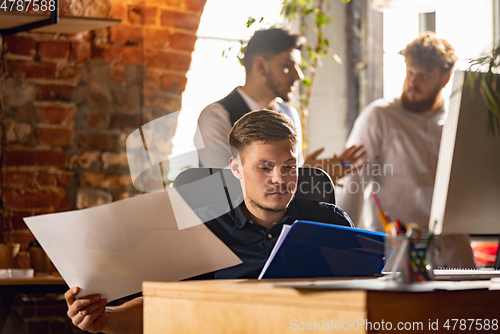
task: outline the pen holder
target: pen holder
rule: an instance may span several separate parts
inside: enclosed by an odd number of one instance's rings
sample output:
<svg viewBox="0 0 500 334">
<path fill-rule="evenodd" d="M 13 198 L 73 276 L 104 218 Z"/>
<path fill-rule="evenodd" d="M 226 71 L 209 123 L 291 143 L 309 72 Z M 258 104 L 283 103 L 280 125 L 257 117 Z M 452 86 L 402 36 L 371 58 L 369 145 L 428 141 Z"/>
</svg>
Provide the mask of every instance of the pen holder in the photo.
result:
<svg viewBox="0 0 500 334">
<path fill-rule="evenodd" d="M 421 282 L 433 280 L 432 270 L 428 256 L 428 252 L 431 240 L 429 236 L 413 237 L 398 236 L 396 237 L 386 237 L 385 242 L 385 254 L 387 262 L 383 272 L 390 273 L 390 278 L 401 283 L 406 283 Z"/>
</svg>

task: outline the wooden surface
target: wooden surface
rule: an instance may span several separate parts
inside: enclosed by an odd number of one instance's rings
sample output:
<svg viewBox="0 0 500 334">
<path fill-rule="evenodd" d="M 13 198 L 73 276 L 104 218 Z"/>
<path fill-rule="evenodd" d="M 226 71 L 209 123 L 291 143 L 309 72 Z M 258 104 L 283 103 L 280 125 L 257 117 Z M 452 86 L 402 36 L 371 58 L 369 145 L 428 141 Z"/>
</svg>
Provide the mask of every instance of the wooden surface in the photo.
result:
<svg viewBox="0 0 500 334">
<path fill-rule="evenodd" d="M 334 326 L 349 326 L 349 333 L 373 333 L 386 332 L 380 329 L 382 321 L 391 323 L 393 332 L 398 323 L 415 328 L 404 332 L 420 332 L 445 333 L 456 332 L 442 327 L 447 319 L 500 319 L 500 291 L 477 290 L 421 292 L 417 293 L 355 290 L 312 290 L 277 287 L 271 282 L 232 280 L 216 280 L 169 283 L 145 282 L 143 286 L 144 304 L 144 334 L 163 333 L 200 333 L 209 334 L 238 333 L 290 333 L 303 332 L 298 327 L 301 323 L 303 328 L 316 325 L 317 332 L 333 331 Z M 438 330 L 429 331 L 429 324 L 438 321 Z M 367 321 L 372 323 L 372 330 L 366 327 Z M 470 330 L 466 332 L 486 332 Z M 379 330 L 375 330 L 378 322 Z"/>
<path fill-rule="evenodd" d="M 57 275 L 46 275 L 42 276 L 35 276 L 31 278 L 6 278 L 0 279 L 0 285 L 65 285 L 65 282 L 61 276 Z"/>
</svg>

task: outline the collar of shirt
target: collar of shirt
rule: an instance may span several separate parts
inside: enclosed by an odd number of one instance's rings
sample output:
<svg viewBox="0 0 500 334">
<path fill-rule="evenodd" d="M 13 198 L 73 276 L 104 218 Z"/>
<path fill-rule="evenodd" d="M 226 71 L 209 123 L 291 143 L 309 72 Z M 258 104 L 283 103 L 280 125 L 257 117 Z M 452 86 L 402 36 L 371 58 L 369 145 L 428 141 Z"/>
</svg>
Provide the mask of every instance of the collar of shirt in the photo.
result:
<svg viewBox="0 0 500 334">
<path fill-rule="evenodd" d="M 252 222 L 244 213 L 242 208 L 245 204 L 243 201 L 239 206 L 234 209 L 234 213 L 235 229 L 242 229 L 247 222 L 260 226 L 265 229 L 266 228 L 258 224 Z M 275 226 L 281 224 L 287 223 L 291 224 L 295 220 L 291 217 L 295 217 L 297 214 L 297 210 L 295 200 L 292 200 L 289 205 L 287 209 L 284 217 L 279 222 L 275 224 Z M 292 220 L 288 223 L 287 220 Z"/>
<path fill-rule="evenodd" d="M 262 106 L 256 101 L 242 90 L 241 87 L 237 87 L 237 91 L 242 97 L 250 109 L 251 110 L 267 109 L 267 106 L 265 107 Z M 273 102 L 273 106 L 272 110 L 277 111 L 279 110 L 278 107 L 277 103 L 274 99 Z"/>
</svg>

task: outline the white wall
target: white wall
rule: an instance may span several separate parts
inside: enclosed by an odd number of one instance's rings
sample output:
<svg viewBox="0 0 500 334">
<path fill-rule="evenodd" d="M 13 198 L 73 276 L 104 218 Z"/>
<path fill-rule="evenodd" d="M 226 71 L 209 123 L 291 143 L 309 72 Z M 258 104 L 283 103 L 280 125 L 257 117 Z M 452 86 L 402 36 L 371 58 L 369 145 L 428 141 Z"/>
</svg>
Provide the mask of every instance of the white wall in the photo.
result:
<svg viewBox="0 0 500 334">
<path fill-rule="evenodd" d="M 331 56 L 324 57 L 318 69 L 313 89 L 313 95 L 310 104 L 307 130 L 309 141 L 309 153 L 321 147 L 325 147 L 324 157 L 340 152 L 344 147 L 347 135 L 347 129 L 345 125 L 345 121 L 347 112 L 347 82 L 346 59 L 345 22 L 345 3 L 338 1 L 329 1 L 329 7 L 328 11 L 330 15 L 337 18 L 327 28 L 326 35 L 334 52 L 338 53 L 343 62 L 342 64 L 337 63 Z"/>
</svg>

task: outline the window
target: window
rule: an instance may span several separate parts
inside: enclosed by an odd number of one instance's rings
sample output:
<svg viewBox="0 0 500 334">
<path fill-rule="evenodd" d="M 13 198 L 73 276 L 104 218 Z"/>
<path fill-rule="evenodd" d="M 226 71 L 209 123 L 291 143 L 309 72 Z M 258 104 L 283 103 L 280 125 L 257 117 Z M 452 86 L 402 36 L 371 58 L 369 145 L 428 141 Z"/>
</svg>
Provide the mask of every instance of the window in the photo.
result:
<svg viewBox="0 0 500 334">
<path fill-rule="evenodd" d="M 215 1 L 207 1 L 197 33 L 197 39 L 192 57 L 190 68 L 187 74 L 187 85 L 182 97 L 182 108 L 177 121 L 176 133 L 173 139 L 172 157 L 178 155 L 195 150 L 193 142 L 198 116 L 205 106 L 224 97 L 236 87 L 244 84 L 245 73 L 236 56 L 241 46 L 240 41 L 246 41 L 252 36 L 254 31 L 281 22 L 281 0 L 219 0 Z M 175 159 L 171 159 L 169 169 L 169 179 L 173 179 L 180 171 L 183 166 L 175 166 Z M 263 22 L 254 24 L 248 29 L 245 24 L 250 17 L 258 18 L 265 17 Z M 224 50 L 225 57 L 221 56 Z"/>
<path fill-rule="evenodd" d="M 494 6 L 494 0 L 435 0 L 435 31 L 438 36 L 444 38 L 454 47 L 459 58 L 455 68 L 463 70 L 468 69 L 468 60 L 490 50 L 495 37 Z M 404 58 L 397 53 L 418 36 L 420 32 L 425 31 L 423 15 L 414 11 L 397 9 L 384 11 L 383 24 L 384 54 L 384 98 L 393 98 L 401 95 L 405 72 Z M 451 80 L 443 91 L 443 97 L 448 98 L 451 93 Z"/>
</svg>

